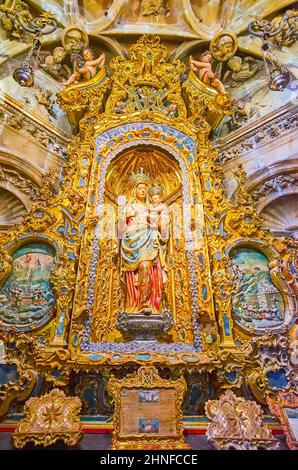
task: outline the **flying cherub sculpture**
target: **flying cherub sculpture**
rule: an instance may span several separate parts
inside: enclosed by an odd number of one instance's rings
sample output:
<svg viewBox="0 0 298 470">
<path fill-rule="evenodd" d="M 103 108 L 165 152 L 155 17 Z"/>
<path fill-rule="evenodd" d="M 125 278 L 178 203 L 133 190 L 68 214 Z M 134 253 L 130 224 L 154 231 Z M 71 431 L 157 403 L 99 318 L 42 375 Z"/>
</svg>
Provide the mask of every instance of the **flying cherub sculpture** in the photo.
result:
<svg viewBox="0 0 298 470">
<path fill-rule="evenodd" d="M 238 56 L 234 56 L 226 63 L 229 68 L 225 74 L 223 79 L 225 86 L 230 87 L 237 87 L 254 76 L 257 72 L 261 70 L 263 66 L 263 62 L 257 60 L 252 57 L 248 56 L 242 59 L 242 58 Z"/>
<path fill-rule="evenodd" d="M 84 64 L 76 64 L 76 70 L 64 84 L 66 86 L 70 85 L 76 81 L 79 81 L 82 77 L 82 81 L 86 81 L 91 80 L 104 65 L 105 61 L 105 55 L 103 52 L 96 60 L 94 58 L 92 50 L 87 48 L 83 52 Z"/>
<path fill-rule="evenodd" d="M 212 87 L 216 89 L 221 93 L 225 94 L 226 92 L 223 83 L 217 78 L 216 74 L 212 70 L 211 61 L 213 56 L 210 51 L 204 51 L 200 57 L 200 61 L 194 60 L 190 55 L 189 64 L 190 62 L 190 67 L 194 72 L 198 73 L 200 79 L 203 83 Z"/>
</svg>

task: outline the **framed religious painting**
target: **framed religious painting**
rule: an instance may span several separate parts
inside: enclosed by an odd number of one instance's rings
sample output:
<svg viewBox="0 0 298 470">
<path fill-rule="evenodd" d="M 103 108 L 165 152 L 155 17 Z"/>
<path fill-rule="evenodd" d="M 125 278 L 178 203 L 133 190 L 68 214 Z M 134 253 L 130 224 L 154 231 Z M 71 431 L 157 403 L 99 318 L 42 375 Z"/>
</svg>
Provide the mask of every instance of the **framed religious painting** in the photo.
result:
<svg viewBox="0 0 298 470">
<path fill-rule="evenodd" d="M 186 384 L 183 376 L 177 380 L 167 380 L 160 377 L 156 368 L 148 366 L 140 368 L 137 372 L 123 379 L 111 378 L 109 382 L 109 390 L 115 403 L 115 409 L 113 419 L 114 428 L 113 437 L 113 449 L 182 449 L 190 447 L 184 442 L 181 407 L 183 398 L 186 391 Z"/>
<path fill-rule="evenodd" d="M 279 393 L 275 399 L 267 399 L 270 411 L 277 416 L 282 425 L 284 431 L 286 436 L 286 440 L 288 447 L 292 450 L 298 450 L 298 392 L 293 390 L 287 392 L 283 392 Z"/>
</svg>

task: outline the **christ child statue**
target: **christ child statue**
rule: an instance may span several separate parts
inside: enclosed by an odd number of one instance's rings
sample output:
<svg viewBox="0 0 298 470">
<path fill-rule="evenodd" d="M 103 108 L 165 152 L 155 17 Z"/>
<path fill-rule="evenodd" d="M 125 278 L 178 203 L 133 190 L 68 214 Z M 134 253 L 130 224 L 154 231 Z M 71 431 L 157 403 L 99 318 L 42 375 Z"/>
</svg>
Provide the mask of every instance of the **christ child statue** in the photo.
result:
<svg viewBox="0 0 298 470">
<path fill-rule="evenodd" d="M 163 265 L 165 265 L 165 259 L 167 247 L 167 243 L 169 236 L 169 209 L 167 205 L 162 202 L 163 190 L 161 185 L 154 185 L 149 191 L 151 199 L 150 210 L 149 224 L 153 232 L 154 242 L 156 248 L 158 248 Z M 166 276 L 164 274 L 164 281 L 166 280 Z"/>
<path fill-rule="evenodd" d="M 86 81 L 91 80 L 104 65 L 105 63 L 105 54 L 103 53 L 96 59 L 94 59 L 93 53 L 91 49 L 85 49 L 83 53 L 84 65 L 80 66 L 76 65 L 76 70 L 64 84 L 66 86 L 68 86 L 76 81 L 79 81 L 82 77 L 82 81 Z"/>
<path fill-rule="evenodd" d="M 216 89 L 221 93 L 225 94 L 226 92 L 223 83 L 217 78 L 215 73 L 212 70 L 211 61 L 213 57 L 211 51 L 204 51 L 200 57 L 200 61 L 194 60 L 191 55 L 189 60 L 190 68 L 196 72 L 199 76 L 200 80 L 205 84 L 210 86 Z"/>
</svg>

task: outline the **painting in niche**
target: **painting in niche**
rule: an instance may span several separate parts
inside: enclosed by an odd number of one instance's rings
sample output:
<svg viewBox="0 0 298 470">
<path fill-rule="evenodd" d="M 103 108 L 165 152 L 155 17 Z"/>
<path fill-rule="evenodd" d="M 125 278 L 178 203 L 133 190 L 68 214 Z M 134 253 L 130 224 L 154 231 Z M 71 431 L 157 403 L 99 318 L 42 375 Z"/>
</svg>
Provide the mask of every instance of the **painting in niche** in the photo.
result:
<svg viewBox="0 0 298 470">
<path fill-rule="evenodd" d="M 54 252 L 53 248 L 44 244 L 39 244 L 29 244 L 18 249 L 12 256 L 12 266 L 10 275 L 0 290 L 0 321 L 9 324 L 30 324 L 42 319 L 55 304 L 55 297 L 52 291 L 50 281 L 50 274 L 53 267 L 53 262 Z"/>
<path fill-rule="evenodd" d="M 267 328 L 279 326 L 284 322 L 284 316 L 285 312 L 284 303 L 281 294 L 272 281 L 266 256 L 256 250 L 248 248 L 235 248 L 231 254 L 232 260 L 232 267 L 235 278 L 236 287 L 236 291 L 232 299 L 233 316 L 235 321 L 245 327 L 262 328 Z"/>
</svg>

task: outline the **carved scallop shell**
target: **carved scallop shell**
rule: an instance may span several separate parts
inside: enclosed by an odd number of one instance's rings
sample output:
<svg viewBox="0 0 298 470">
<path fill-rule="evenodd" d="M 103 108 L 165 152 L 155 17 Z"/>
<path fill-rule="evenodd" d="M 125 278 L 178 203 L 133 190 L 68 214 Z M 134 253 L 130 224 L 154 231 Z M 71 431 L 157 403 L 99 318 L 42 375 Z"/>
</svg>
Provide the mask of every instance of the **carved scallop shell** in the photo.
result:
<svg viewBox="0 0 298 470">
<path fill-rule="evenodd" d="M 0 228 L 4 226 L 8 226 L 15 225 L 21 223 L 23 215 L 27 212 L 22 202 L 13 194 L 5 189 L 0 188 Z"/>
<path fill-rule="evenodd" d="M 279 198 L 274 200 L 265 207 L 261 214 L 264 220 L 263 224 L 263 228 L 269 229 L 274 233 L 282 232 L 286 234 L 290 235 L 296 232 L 298 236 L 298 194 L 291 194 L 289 195 L 284 195 Z"/>
</svg>

